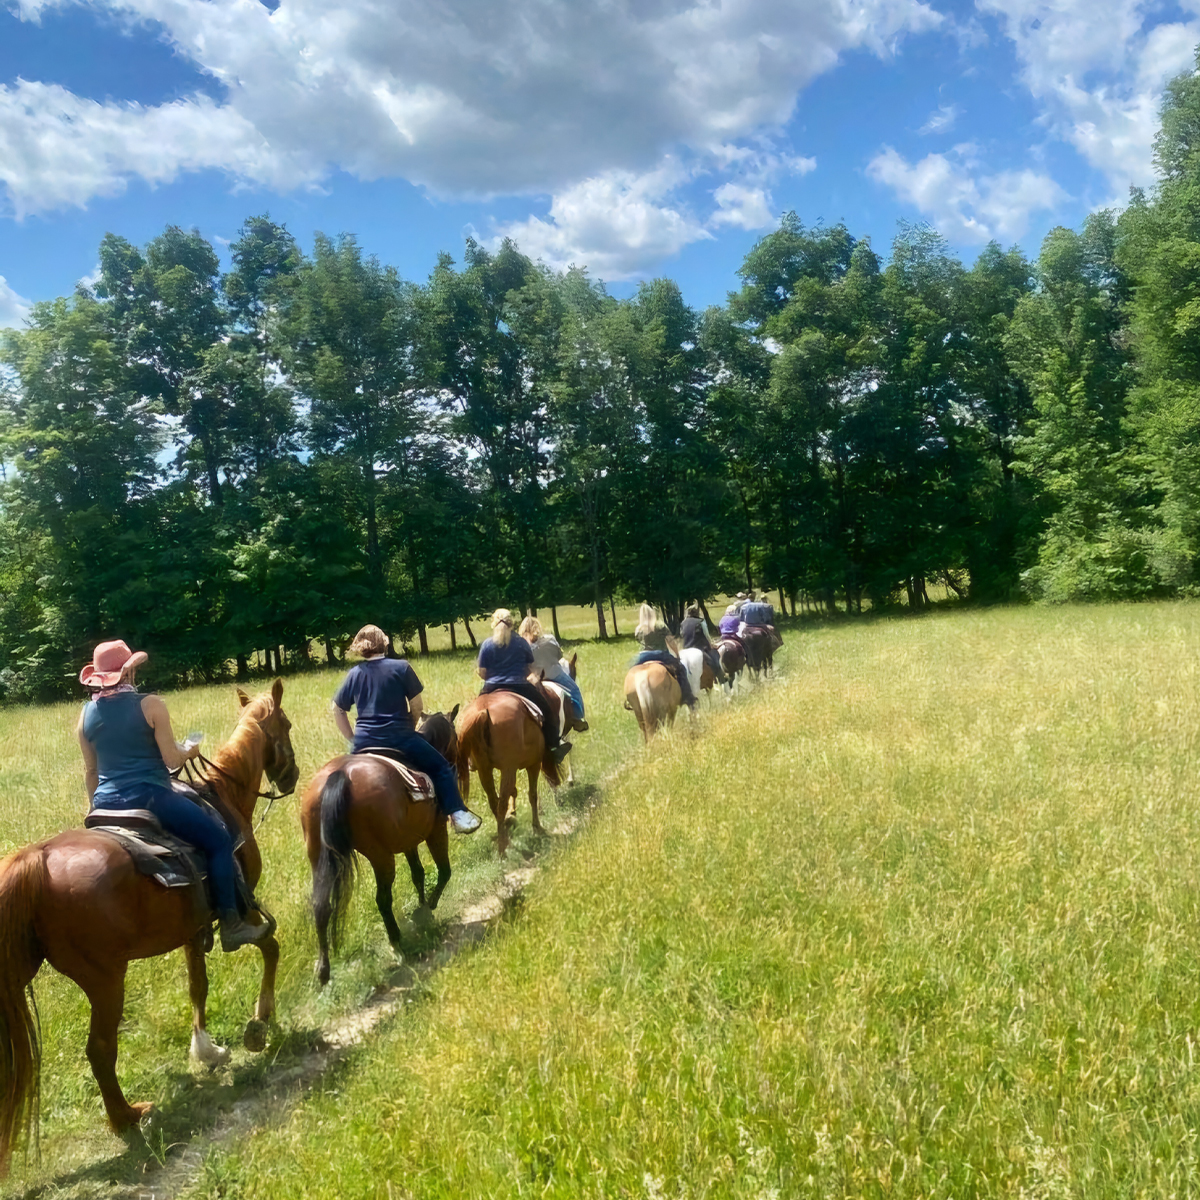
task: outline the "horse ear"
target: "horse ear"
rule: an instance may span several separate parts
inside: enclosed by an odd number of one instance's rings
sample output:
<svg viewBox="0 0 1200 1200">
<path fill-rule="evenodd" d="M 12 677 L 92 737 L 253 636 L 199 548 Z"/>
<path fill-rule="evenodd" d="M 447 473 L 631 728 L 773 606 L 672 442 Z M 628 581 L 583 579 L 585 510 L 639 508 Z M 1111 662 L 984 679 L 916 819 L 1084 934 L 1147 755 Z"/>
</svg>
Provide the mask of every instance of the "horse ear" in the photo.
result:
<svg viewBox="0 0 1200 1200">
<path fill-rule="evenodd" d="M 453 724 L 456 718 L 461 705 L 456 703 L 455 705 L 449 714 L 449 721 Z"/>
<path fill-rule="evenodd" d="M 251 698 L 242 688 L 238 687 L 236 691 L 241 706 L 244 707 L 250 703 Z"/>
<path fill-rule="evenodd" d="M 272 699 L 277 710 L 280 706 L 283 691 L 283 682 L 281 678 L 276 678 L 273 683 L 271 691 Z"/>
<path fill-rule="evenodd" d="M 576 679 L 578 653 L 574 652 L 571 657 L 568 664 L 569 669 L 569 673 L 572 679 Z"/>
</svg>

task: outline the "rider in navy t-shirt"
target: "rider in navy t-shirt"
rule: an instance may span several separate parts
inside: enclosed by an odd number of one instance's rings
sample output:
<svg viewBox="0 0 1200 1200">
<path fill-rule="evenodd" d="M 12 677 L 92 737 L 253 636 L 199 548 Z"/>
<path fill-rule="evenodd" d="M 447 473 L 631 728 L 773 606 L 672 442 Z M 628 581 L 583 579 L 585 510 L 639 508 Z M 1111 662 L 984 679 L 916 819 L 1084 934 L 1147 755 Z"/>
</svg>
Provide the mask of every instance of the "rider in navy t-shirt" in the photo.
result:
<svg viewBox="0 0 1200 1200">
<path fill-rule="evenodd" d="M 440 809 L 448 816 L 455 831 L 469 833 L 480 827 L 479 818 L 467 810 L 460 795 L 454 766 L 414 729 L 424 707 L 420 697 L 424 687 L 408 661 L 384 657 L 388 638 L 377 626 L 369 625 L 360 630 L 350 649 L 367 657 L 351 669 L 333 699 L 334 718 L 340 732 L 353 744 L 353 754 L 376 748 L 395 751 L 411 766 L 431 777 Z M 356 711 L 356 721 L 352 730 L 347 715 L 352 706 Z"/>
</svg>

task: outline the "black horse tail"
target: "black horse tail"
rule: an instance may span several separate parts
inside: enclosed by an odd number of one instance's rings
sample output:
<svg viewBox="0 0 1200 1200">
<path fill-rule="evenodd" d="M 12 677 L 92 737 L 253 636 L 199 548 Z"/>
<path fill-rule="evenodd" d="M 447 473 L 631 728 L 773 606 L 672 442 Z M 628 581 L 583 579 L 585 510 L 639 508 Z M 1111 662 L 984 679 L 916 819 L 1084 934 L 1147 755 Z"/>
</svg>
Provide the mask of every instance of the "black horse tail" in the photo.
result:
<svg viewBox="0 0 1200 1200">
<path fill-rule="evenodd" d="M 349 777 L 343 769 L 337 769 L 330 773 L 323 786 L 320 797 L 320 824 L 321 846 L 314 878 L 312 904 L 318 925 L 322 924 L 322 915 L 328 914 L 330 945 L 335 952 L 338 948 L 345 916 L 353 890 L 356 860 L 352 843 L 349 816 L 352 797 Z"/>
<path fill-rule="evenodd" d="M 32 1004 L 31 982 L 45 956 L 34 930 L 34 921 L 47 881 L 46 869 L 39 847 L 30 847 L 0 862 L 0 1178 L 6 1177 L 15 1145 L 33 1131 L 36 1137 L 40 1088 L 40 1040 L 36 1006 Z"/>
</svg>

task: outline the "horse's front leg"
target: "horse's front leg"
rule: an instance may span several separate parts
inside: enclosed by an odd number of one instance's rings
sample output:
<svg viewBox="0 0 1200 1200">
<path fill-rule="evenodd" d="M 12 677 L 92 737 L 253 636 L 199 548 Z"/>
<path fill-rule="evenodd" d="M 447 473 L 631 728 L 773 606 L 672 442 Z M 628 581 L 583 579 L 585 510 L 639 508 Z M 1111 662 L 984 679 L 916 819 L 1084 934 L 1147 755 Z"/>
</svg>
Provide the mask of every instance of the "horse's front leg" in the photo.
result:
<svg viewBox="0 0 1200 1200">
<path fill-rule="evenodd" d="M 211 1068 L 223 1065 L 231 1058 L 229 1050 L 216 1044 L 206 1030 L 206 1005 L 209 986 L 206 967 L 206 955 L 202 943 L 207 933 L 203 930 L 183 947 L 188 972 L 189 992 L 193 1013 L 193 1025 L 190 1049 L 190 1058 Z"/>
<path fill-rule="evenodd" d="M 451 878 L 451 867 L 448 846 L 448 821 L 444 818 L 440 818 L 435 821 L 435 825 L 426 842 L 438 870 L 437 881 L 427 901 L 427 905 L 430 910 L 435 909 L 442 893 Z"/>
<path fill-rule="evenodd" d="M 529 797 L 532 814 L 532 826 L 535 832 L 542 834 L 546 832 L 540 822 L 537 788 L 540 768 L 535 766 L 527 770 L 529 785 Z"/>
<path fill-rule="evenodd" d="M 263 957 L 263 974 L 260 990 L 253 1017 L 248 1021 L 243 1034 L 243 1046 L 249 1051 L 259 1053 L 266 1049 L 269 1022 L 276 1009 L 275 989 L 278 964 L 280 959 L 280 946 L 273 934 L 257 942 L 257 946 Z"/>
</svg>

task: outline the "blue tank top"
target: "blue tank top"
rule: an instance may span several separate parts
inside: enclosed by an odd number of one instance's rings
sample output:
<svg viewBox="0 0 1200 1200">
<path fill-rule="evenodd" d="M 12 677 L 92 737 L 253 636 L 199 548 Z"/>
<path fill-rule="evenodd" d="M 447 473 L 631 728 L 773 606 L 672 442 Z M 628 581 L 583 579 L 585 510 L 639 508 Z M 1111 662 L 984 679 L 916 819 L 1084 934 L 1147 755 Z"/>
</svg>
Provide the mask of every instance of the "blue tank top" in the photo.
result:
<svg viewBox="0 0 1200 1200">
<path fill-rule="evenodd" d="M 99 782 L 93 801 L 98 807 L 103 800 L 122 798 L 124 788 L 140 784 L 151 784 L 170 788 L 170 776 L 155 739 L 154 732 L 141 710 L 143 695 L 127 692 L 87 703 L 84 714 L 83 733 L 96 750 Z"/>
</svg>

